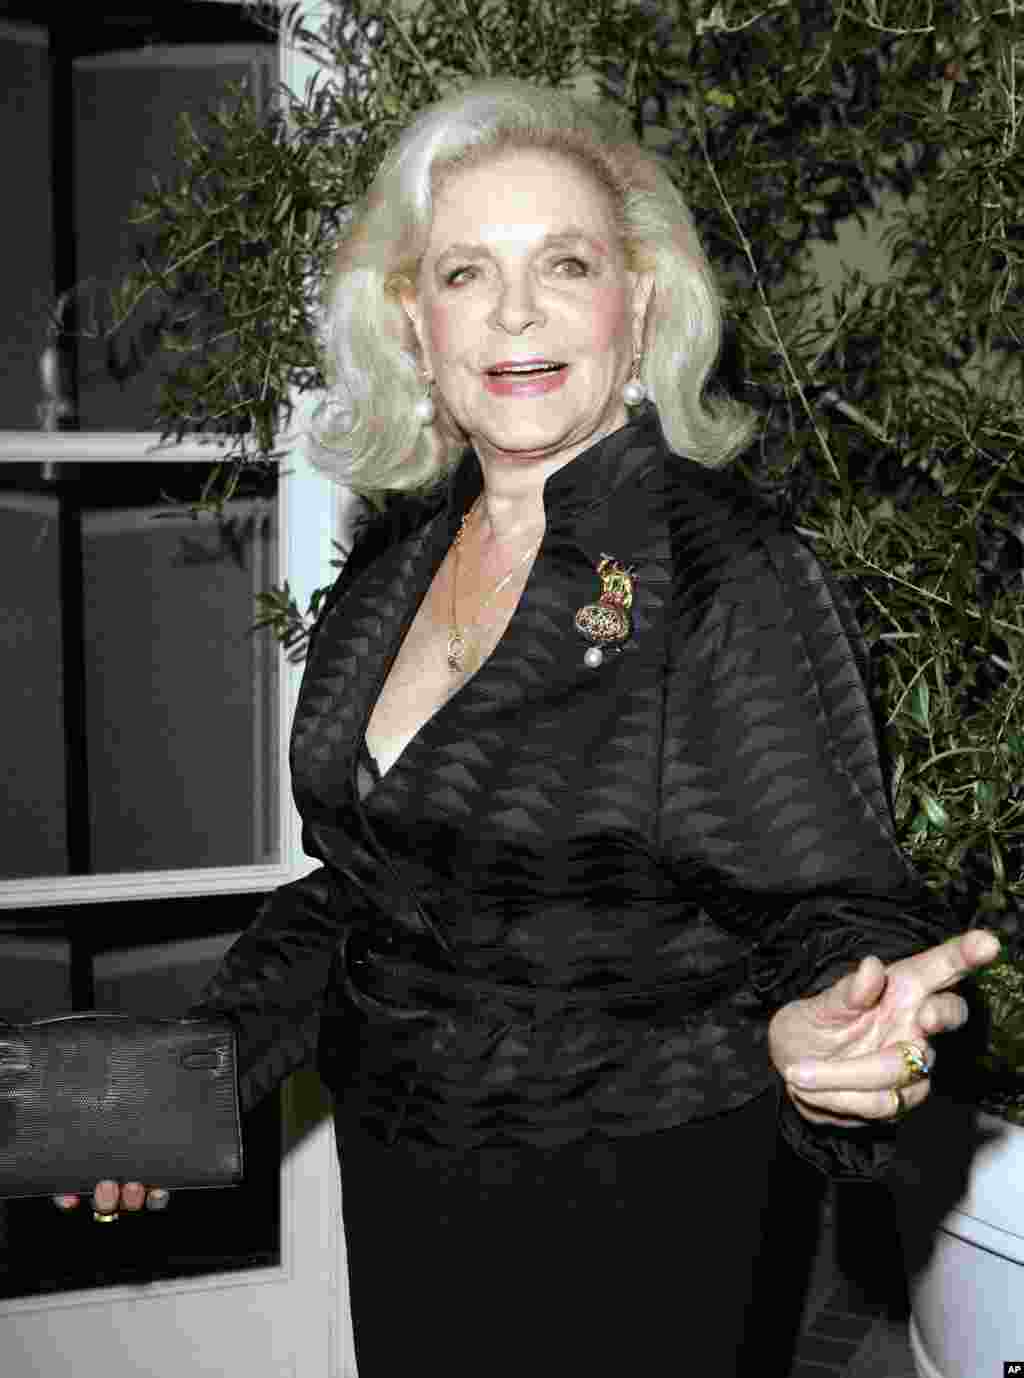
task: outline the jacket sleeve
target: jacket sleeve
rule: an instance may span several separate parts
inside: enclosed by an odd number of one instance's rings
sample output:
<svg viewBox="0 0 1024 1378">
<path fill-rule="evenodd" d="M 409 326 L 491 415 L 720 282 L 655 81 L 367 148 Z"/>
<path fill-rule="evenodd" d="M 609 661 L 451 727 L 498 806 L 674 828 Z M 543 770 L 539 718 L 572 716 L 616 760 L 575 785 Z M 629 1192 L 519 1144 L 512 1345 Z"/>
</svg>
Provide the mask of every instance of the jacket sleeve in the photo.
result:
<svg viewBox="0 0 1024 1378">
<path fill-rule="evenodd" d="M 313 1060 L 318 1039 L 320 1015 L 332 960 L 347 923 L 343 905 L 336 896 L 335 881 L 322 865 L 308 875 L 281 887 L 266 899 L 249 928 L 237 939 L 189 1012 L 192 1017 L 224 1016 L 231 1020 L 237 1032 L 241 1106 L 246 1111 L 280 1086 L 290 1073 Z"/>
<path fill-rule="evenodd" d="M 871 953 L 888 963 L 951 937 L 958 925 L 916 873 L 898 845 L 867 686 L 867 658 L 851 609 L 834 579 L 796 534 L 766 518 L 761 532 L 695 619 L 684 619 L 674 661 L 689 668 L 690 685 L 675 689 L 685 722 L 668 740 L 666 801 L 676 814 L 672 837 L 678 866 L 686 872 L 712 922 L 741 942 L 747 954 L 750 986 L 766 1016 L 794 999 L 822 991 Z M 879 1177 L 892 1157 L 892 1131 L 825 1132 L 813 1126 L 785 1101 L 781 1131 L 799 1153 L 833 1178 Z"/>
</svg>

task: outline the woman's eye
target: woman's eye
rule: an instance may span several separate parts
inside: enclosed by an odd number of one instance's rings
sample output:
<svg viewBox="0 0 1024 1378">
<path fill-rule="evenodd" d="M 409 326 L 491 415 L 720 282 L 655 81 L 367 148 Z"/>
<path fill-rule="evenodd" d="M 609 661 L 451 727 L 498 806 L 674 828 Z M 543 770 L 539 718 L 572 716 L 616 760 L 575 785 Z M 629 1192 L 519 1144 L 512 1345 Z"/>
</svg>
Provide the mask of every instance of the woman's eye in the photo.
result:
<svg viewBox="0 0 1024 1378">
<path fill-rule="evenodd" d="M 445 273 L 444 279 L 446 286 L 459 286 L 464 282 L 470 280 L 476 269 L 471 265 L 465 266 L 453 269 Z"/>
<path fill-rule="evenodd" d="M 563 276 L 574 277 L 583 277 L 589 274 L 589 265 L 583 260 L 574 256 L 559 259 L 553 264 L 554 271 Z"/>
</svg>

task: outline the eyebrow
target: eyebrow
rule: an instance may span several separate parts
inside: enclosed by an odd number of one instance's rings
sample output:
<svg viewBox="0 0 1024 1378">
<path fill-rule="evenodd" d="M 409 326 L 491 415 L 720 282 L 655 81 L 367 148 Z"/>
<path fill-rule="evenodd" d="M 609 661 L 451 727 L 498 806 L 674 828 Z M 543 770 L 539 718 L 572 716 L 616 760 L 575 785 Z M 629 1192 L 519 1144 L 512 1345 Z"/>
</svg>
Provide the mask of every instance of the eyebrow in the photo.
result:
<svg viewBox="0 0 1024 1378">
<path fill-rule="evenodd" d="M 604 243 L 583 230 L 575 227 L 570 227 L 565 230 L 545 236 L 537 247 L 542 250 L 563 244 L 568 245 L 583 242 L 591 246 L 603 256 L 607 256 L 609 251 Z M 439 254 L 438 261 L 451 256 L 470 258 L 478 258 L 491 257 L 491 251 L 486 245 L 462 243 L 451 244 Z"/>
</svg>

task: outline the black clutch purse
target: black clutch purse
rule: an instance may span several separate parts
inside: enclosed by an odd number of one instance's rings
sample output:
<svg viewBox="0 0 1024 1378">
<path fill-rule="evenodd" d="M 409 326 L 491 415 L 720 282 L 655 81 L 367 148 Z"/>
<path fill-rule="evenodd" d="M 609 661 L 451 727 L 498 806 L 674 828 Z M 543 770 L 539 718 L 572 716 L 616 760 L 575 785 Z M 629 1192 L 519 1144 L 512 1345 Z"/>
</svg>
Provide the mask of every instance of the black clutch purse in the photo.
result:
<svg viewBox="0 0 1024 1378">
<path fill-rule="evenodd" d="M 244 1172 L 234 1028 L 227 1021 L 200 1019 L 162 1019 L 98 1012 L 55 1016 L 20 1025 L 0 1020 L 0 1197 L 24 1197 L 91 1192 L 98 1180 L 135 1181 L 168 1188 L 218 1187 L 238 1184 Z"/>
</svg>

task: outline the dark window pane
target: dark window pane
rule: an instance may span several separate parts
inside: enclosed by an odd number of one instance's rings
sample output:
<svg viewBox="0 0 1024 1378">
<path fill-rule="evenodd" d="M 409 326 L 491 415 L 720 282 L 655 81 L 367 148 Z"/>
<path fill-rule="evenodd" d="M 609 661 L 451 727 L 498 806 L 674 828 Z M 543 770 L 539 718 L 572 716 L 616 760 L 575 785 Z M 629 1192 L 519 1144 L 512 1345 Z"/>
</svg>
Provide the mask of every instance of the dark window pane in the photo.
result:
<svg viewBox="0 0 1024 1378">
<path fill-rule="evenodd" d="M 206 465 L 118 464 L 51 465 L 52 479 L 31 465 L 0 470 L 0 570 L 5 634 L 0 640 L 0 754 L 5 764 L 5 845 L 0 851 L 0 876 L 59 875 L 256 864 L 278 858 L 278 650 L 265 633 L 252 635 L 256 594 L 276 582 L 276 505 L 271 484 L 229 505 L 224 523 L 160 503 L 162 491 L 193 498 L 200 490 Z"/>
<path fill-rule="evenodd" d="M 4 844 L 0 849 L 0 876 L 66 874 L 67 856 L 64 737 L 60 686 L 62 674 L 59 540 L 56 499 L 44 492 L 18 491 L 10 486 L 0 490 L 0 572 L 6 583 L 0 598 L 0 757 L 3 761 L 2 785 Z"/>
<path fill-rule="evenodd" d="M 177 173 L 176 119 L 185 110 L 197 118 L 226 94 L 229 84 L 245 78 L 257 102 L 267 101 L 277 73 L 274 37 L 239 5 L 183 2 L 172 6 L 77 12 L 65 5 L 0 2 L 0 142 L 17 152 L 18 214 L 0 222 L 0 299 L 4 304 L 0 338 L 8 365 L 0 376 L 0 428 L 34 429 L 50 407 L 51 421 L 78 429 L 127 431 L 153 428 L 155 389 L 169 357 L 155 350 L 145 328 L 155 320 L 141 306 L 116 355 L 108 354 L 106 332 L 111 320 L 107 293 L 146 249 L 148 230 L 128 223 L 132 207 L 152 188 L 154 176 L 165 182 Z M 52 325 L 58 319 L 66 328 L 58 361 L 45 353 L 57 338 Z M 128 365 L 130 344 L 141 350 Z"/>
<path fill-rule="evenodd" d="M 47 340 L 47 319 L 55 304 L 50 153 L 50 66 L 46 30 L 32 24 L 0 27 L 0 143 L 7 151 L 8 168 L 15 173 L 17 214 L 0 215 L 0 337 L 4 361 L 0 373 L 0 428 L 33 429 L 40 425 L 36 407 L 43 398 L 38 368 Z"/>
</svg>

